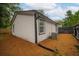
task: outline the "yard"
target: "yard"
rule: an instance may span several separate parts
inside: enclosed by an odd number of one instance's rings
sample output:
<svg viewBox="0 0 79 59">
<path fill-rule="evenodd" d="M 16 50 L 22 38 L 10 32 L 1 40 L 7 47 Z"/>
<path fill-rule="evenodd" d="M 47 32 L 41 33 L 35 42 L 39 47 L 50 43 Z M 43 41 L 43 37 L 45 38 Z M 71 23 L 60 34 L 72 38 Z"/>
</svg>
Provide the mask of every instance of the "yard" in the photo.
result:
<svg viewBox="0 0 79 59">
<path fill-rule="evenodd" d="M 6 56 L 10 55 L 9 56 L 13 55 L 11 56 L 18 55 L 16 56 L 21 55 L 27 56 L 25 55 L 30 56 L 36 56 L 34 55 L 39 56 L 46 56 L 61 55 L 79 55 L 78 49 L 74 46 L 77 45 L 78 45 L 78 41 L 71 35 L 73 34 L 59 34 L 56 40 L 54 39 L 48 39 L 43 41 L 38 44 L 40 44 L 48 48 L 52 49 L 56 49 L 58 53 L 55 53 L 45 49 L 37 45 L 27 41 L 23 40 L 20 38 L 13 36 L 10 34 L 0 34 L 0 55 L 8 55 Z"/>
<path fill-rule="evenodd" d="M 49 48 L 52 48 L 50 49 L 56 48 L 58 52 L 58 54 L 63 55 L 64 55 L 68 56 L 66 55 L 70 56 L 74 55 L 72 56 L 79 55 L 79 52 L 78 51 L 79 49 L 78 49 L 74 46 L 77 45 L 79 48 L 78 43 L 79 44 L 77 40 L 71 35 L 73 34 L 59 34 L 57 38 L 57 40 L 53 40 L 49 39 L 41 42 L 40 44 Z"/>
<path fill-rule="evenodd" d="M 25 56 L 26 55 L 28 56 L 33 55 L 31 56 L 38 55 L 44 55 L 49 54 L 49 55 L 53 54 L 53 53 L 42 48 L 38 46 L 37 45 L 30 42 L 24 40 L 20 38 L 13 36 L 10 34 L 0 34 L 0 55 L 8 55 L 6 56 L 11 55 L 13 56 L 18 55 L 16 56 L 20 55 L 24 55 Z"/>
</svg>

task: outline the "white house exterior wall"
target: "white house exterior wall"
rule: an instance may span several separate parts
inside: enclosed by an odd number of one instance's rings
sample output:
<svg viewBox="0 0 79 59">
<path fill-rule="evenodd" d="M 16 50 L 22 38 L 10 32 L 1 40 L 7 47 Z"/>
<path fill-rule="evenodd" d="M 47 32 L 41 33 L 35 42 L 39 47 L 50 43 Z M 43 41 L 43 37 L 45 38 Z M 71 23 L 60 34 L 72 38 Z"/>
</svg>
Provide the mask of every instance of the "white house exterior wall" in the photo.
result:
<svg viewBox="0 0 79 59">
<path fill-rule="evenodd" d="M 58 31 L 57 28 L 58 30 L 57 25 L 53 24 L 51 24 L 51 25 L 53 34 L 54 33 L 58 33 Z"/>
<path fill-rule="evenodd" d="M 34 20 L 34 16 L 24 15 L 17 15 L 15 20 L 14 23 L 14 32 L 12 32 L 14 36 L 15 35 L 29 41 L 35 43 L 35 33 Z"/>
<path fill-rule="evenodd" d="M 39 25 L 39 20 L 37 20 L 37 36 L 38 42 L 39 42 L 47 38 L 49 37 L 47 36 L 50 36 L 52 32 L 57 33 L 56 29 L 56 25 L 45 21 L 45 34 L 41 34 L 40 36 L 39 31 L 39 27 L 38 23 Z"/>
</svg>

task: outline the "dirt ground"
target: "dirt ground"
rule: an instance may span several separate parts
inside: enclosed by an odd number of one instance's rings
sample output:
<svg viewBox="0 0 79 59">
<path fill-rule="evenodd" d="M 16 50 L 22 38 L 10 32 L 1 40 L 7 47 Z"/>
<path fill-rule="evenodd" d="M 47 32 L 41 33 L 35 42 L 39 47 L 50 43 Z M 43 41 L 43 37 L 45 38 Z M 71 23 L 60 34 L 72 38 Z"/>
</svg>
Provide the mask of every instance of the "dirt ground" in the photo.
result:
<svg viewBox="0 0 79 59">
<path fill-rule="evenodd" d="M 40 56 L 38 55 L 42 56 L 40 55 L 46 55 L 47 54 L 52 55 L 53 53 L 38 46 L 37 45 L 30 42 L 24 40 L 20 38 L 13 36 L 10 34 L 3 34 L 1 35 L 0 36 L 0 55 L 7 56 Z"/>
<path fill-rule="evenodd" d="M 79 55 L 79 53 L 76 48 L 75 45 L 79 45 L 78 44 L 77 38 L 76 40 L 72 34 L 58 34 L 57 40 L 50 39 L 42 41 L 40 44 L 49 48 L 53 49 L 53 48 L 57 49 L 59 54 L 61 55 L 72 56 Z"/>
<path fill-rule="evenodd" d="M 0 55 L 7 56 L 51 56 L 55 55 L 55 53 L 47 50 L 43 48 L 38 46 L 38 45 L 32 43 L 24 40 L 20 38 L 13 36 L 10 34 L 0 34 Z M 73 46 L 78 44 L 78 41 L 71 35 L 73 34 L 59 34 L 57 38 L 58 39 L 48 39 L 43 41 L 38 44 L 40 44 L 51 49 L 57 49 L 58 53 L 58 55 L 67 55 L 71 56 L 72 55 L 79 55 L 77 49 Z"/>
</svg>

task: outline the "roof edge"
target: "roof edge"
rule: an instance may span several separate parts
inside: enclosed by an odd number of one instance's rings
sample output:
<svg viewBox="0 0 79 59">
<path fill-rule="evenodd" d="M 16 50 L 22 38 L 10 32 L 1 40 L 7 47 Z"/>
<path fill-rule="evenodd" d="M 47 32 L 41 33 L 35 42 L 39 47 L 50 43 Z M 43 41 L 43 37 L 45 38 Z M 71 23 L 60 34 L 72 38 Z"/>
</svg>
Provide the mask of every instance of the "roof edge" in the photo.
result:
<svg viewBox="0 0 79 59">
<path fill-rule="evenodd" d="M 36 10 L 29 10 L 25 11 L 15 11 L 12 19 L 11 22 L 12 24 L 14 21 L 14 20 L 18 14 L 20 14 L 24 13 L 27 14 L 25 12 L 30 13 L 28 12 L 33 12 L 33 14 L 36 13 L 38 13 L 44 16 L 51 21 L 52 21 L 52 23 L 58 24 L 58 23 L 52 20 L 47 16 L 41 13 Z"/>
</svg>

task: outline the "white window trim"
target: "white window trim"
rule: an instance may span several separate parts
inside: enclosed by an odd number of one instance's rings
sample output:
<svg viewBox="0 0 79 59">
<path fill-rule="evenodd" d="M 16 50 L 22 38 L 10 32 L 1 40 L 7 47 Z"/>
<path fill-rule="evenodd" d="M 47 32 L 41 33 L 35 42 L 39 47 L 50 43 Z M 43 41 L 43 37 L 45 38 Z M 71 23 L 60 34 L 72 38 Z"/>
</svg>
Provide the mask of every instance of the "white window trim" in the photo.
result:
<svg viewBox="0 0 79 59">
<path fill-rule="evenodd" d="M 39 35 L 45 34 L 45 22 L 44 21 L 39 19 L 38 26 L 39 31 Z M 44 27 L 43 32 L 40 32 L 40 21 L 43 21 L 44 25 Z"/>
</svg>

